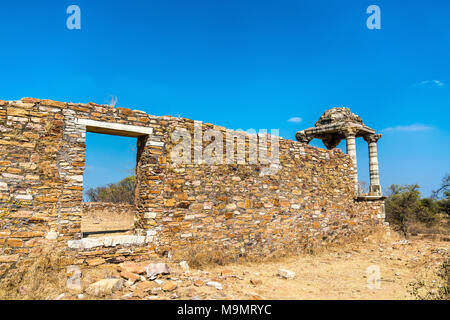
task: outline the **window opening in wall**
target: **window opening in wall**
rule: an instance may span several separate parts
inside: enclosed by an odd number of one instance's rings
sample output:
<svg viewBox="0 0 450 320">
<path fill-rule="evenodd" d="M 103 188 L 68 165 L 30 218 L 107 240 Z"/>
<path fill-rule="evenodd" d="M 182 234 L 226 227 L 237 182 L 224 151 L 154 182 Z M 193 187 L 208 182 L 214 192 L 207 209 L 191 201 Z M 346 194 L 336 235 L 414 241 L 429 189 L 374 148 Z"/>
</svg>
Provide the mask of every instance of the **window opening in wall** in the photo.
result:
<svg viewBox="0 0 450 320">
<path fill-rule="evenodd" d="M 135 209 L 134 203 L 135 199 L 135 184 L 137 137 L 132 137 L 98 133 L 86 132 L 86 157 L 83 184 L 83 210 L 81 226 L 81 231 L 85 237 L 109 234 L 131 234 L 134 227 Z"/>
</svg>

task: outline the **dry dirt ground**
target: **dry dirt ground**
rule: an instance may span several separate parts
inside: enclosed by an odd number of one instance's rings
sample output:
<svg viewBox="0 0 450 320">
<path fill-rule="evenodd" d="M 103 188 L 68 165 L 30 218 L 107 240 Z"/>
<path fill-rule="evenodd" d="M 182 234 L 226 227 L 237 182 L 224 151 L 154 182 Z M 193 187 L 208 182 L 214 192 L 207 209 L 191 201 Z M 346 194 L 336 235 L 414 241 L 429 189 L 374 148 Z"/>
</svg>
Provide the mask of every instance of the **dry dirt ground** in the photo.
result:
<svg viewBox="0 0 450 320">
<path fill-rule="evenodd" d="M 405 245 L 386 246 L 373 245 L 366 248 L 358 248 L 342 250 L 319 254 L 318 256 L 305 255 L 287 258 L 282 261 L 261 264 L 251 264 L 240 266 L 228 266 L 238 274 L 243 274 L 246 280 L 230 282 L 231 291 L 234 296 L 229 298 L 245 298 L 260 297 L 264 299 L 412 299 L 413 297 L 408 291 L 408 284 L 429 268 L 442 264 L 442 253 L 448 252 L 448 243 L 433 243 L 426 241 L 415 241 Z M 380 271 L 380 284 L 379 289 L 369 289 L 367 285 L 367 277 L 372 275 L 366 271 L 371 266 L 378 266 Z M 296 275 L 293 280 L 286 280 L 276 276 L 280 267 L 293 271 Z M 256 286 L 249 285 L 249 279 L 261 280 L 261 284 Z M 210 271 L 219 272 L 220 268 L 215 268 Z"/>
<path fill-rule="evenodd" d="M 81 231 L 85 233 L 96 233 L 110 231 L 115 231 L 132 230 L 134 225 L 134 212 L 130 211 L 119 212 L 109 211 L 106 215 L 104 210 L 90 210 L 83 215 L 81 223 Z"/>
<path fill-rule="evenodd" d="M 131 262 L 131 269 L 137 269 L 133 277 L 144 270 L 144 266 L 151 262 L 166 262 L 170 268 L 170 274 L 157 276 L 155 280 L 149 280 L 143 272 L 134 283 L 125 280 L 131 275 L 125 275 L 120 264 L 101 264 L 96 266 L 82 267 L 81 291 L 70 291 L 65 288 L 67 276 L 63 271 L 58 277 L 59 285 L 46 291 L 45 296 L 30 296 L 26 283 L 20 284 L 18 298 L 26 299 L 31 297 L 43 299 L 209 299 L 415 299 L 410 293 L 409 283 L 427 278 L 431 281 L 437 268 L 448 255 L 450 242 L 439 240 L 410 238 L 407 242 L 392 233 L 388 235 L 370 236 L 360 243 L 350 244 L 340 248 L 331 248 L 315 254 L 303 254 L 278 259 L 273 261 L 232 264 L 224 266 L 208 266 L 200 270 L 191 269 L 185 272 L 178 262 L 156 257 L 151 261 Z M 106 278 L 114 278 L 123 279 L 123 287 L 110 294 L 95 296 L 89 294 L 86 288 L 93 283 Z M 369 289 L 367 285 L 367 269 L 371 266 L 380 267 L 380 287 Z M 279 278 L 278 273 L 279 267 L 295 272 L 295 278 L 290 280 Z M 220 283 L 222 290 L 206 284 L 211 281 Z"/>
</svg>

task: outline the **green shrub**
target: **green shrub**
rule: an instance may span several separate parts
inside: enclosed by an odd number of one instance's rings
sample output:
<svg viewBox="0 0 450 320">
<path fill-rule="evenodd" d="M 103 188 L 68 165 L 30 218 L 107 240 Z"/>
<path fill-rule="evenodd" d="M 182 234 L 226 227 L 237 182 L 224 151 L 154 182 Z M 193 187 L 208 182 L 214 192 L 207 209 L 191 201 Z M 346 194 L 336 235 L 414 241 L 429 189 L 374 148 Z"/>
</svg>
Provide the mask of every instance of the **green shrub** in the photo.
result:
<svg viewBox="0 0 450 320">
<path fill-rule="evenodd" d="M 406 235 L 408 234 L 410 226 L 420 224 L 430 228 L 440 222 L 440 207 L 438 201 L 432 198 L 422 198 L 419 190 L 419 186 L 417 185 L 391 185 L 388 190 L 388 197 L 385 202 L 386 216 L 386 221 L 387 221 Z"/>
<path fill-rule="evenodd" d="M 90 188 L 86 191 L 86 195 L 89 202 L 102 202 L 121 203 L 125 203 L 134 204 L 135 198 L 135 184 L 136 180 L 135 176 L 130 176 L 125 178 L 119 182 L 114 184 L 110 184 L 106 186 L 94 188 Z"/>
</svg>

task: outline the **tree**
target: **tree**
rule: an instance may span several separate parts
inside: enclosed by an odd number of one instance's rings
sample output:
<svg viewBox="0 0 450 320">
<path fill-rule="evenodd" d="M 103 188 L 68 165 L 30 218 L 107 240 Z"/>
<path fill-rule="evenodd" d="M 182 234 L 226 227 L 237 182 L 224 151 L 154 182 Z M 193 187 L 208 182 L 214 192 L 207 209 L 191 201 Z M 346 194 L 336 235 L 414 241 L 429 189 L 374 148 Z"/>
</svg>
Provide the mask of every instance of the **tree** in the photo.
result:
<svg viewBox="0 0 450 320">
<path fill-rule="evenodd" d="M 437 201 L 439 208 L 440 212 L 445 213 L 449 219 L 450 217 L 450 175 L 446 174 L 442 180 L 441 186 L 437 189 L 438 190 L 433 191 L 433 198 L 438 199 Z"/>
<path fill-rule="evenodd" d="M 398 226 L 403 233 L 407 236 L 408 226 L 412 221 L 418 209 L 419 200 L 421 195 L 417 184 L 413 185 L 397 185 L 393 184 L 388 189 L 388 197 L 385 202 L 386 220 L 390 223 Z"/>
<path fill-rule="evenodd" d="M 438 202 L 436 201 L 432 198 L 422 198 L 424 199 L 420 199 L 415 217 L 418 222 L 423 223 L 428 226 L 431 226 L 438 222 L 439 218 L 439 212 L 440 210 Z"/>
<path fill-rule="evenodd" d="M 445 198 L 438 200 L 439 209 L 442 213 L 446 214 L 447 218 L 450 218 L 450 191 L 446 191 L 444 194 Z"/>
<path fill-rule="evenodd" d="M 86 191 L 86 195 L 88 199 L 88 202 L 102 202 L 121 203 L 125 203 L 134 204 L 135 192 L 135 176 L 129 176 L 117 183 L 95 188 L 90 188 Z"/>
<path fill-rule="evenodd" d="M 435 198 L 439 198 L 443 196 L 447 198 L 449 198 L 450 194 L 450 174 L 446 174 L 442 180 L 441 185 L 437 190 L 433 191 L 433 197 Z"/>
<path fill-rule="evenodd" d="M 413 223 L 418 223 L 427 227 L 431 227 L 440 221 L 440 204 L 433 198 L 421 198 L 421 194 L 419 190 L 420 186 L 416 184 L 414 185 L 391 185 L 388 189 L 388 197 L 385 202 L 386 216 L 387 221 L 400 229 L 406 236 L 409 228 Z"/>
</svg>

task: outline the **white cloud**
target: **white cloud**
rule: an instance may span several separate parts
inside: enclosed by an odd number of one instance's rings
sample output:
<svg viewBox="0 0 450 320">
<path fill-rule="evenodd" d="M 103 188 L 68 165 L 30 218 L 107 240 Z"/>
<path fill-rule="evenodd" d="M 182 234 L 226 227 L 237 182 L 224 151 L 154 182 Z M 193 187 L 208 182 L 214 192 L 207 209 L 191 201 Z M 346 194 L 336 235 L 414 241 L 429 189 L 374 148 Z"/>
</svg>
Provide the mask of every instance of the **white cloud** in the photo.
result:
<svg viewBox="0 0 450 320">
<path fill-rule="evenodd" d="M 386 132 L 391 132 L 396 131 L 409 132 L 424 131 L 433 129 L 433 127 L 421 124 L 410 124 L 412 125 L 400 126 L 386 128 L 381 131 Z"/>
<path fill-rule="evenodd" d="M 96 171 L 96 168 L 94 166 L 90 165 L 86 165 L 85 167 L 85 171 L 87 172 L 91 172 Z"/>
<path fill-rule="evenodd" d="M 300 117 L 293 117 L 287 120 L 289 122 L 296 123 L 300 123 L 302 120 L 302 118 Z"/>
<path fill-rule="evenodd" d="M 440 87 L 445 86 L 445 83 L 441 81 L 437 80 L 425 80 L 419 83 L 415 84 L 415 86 L 435 86 Z"/>
</svg>

